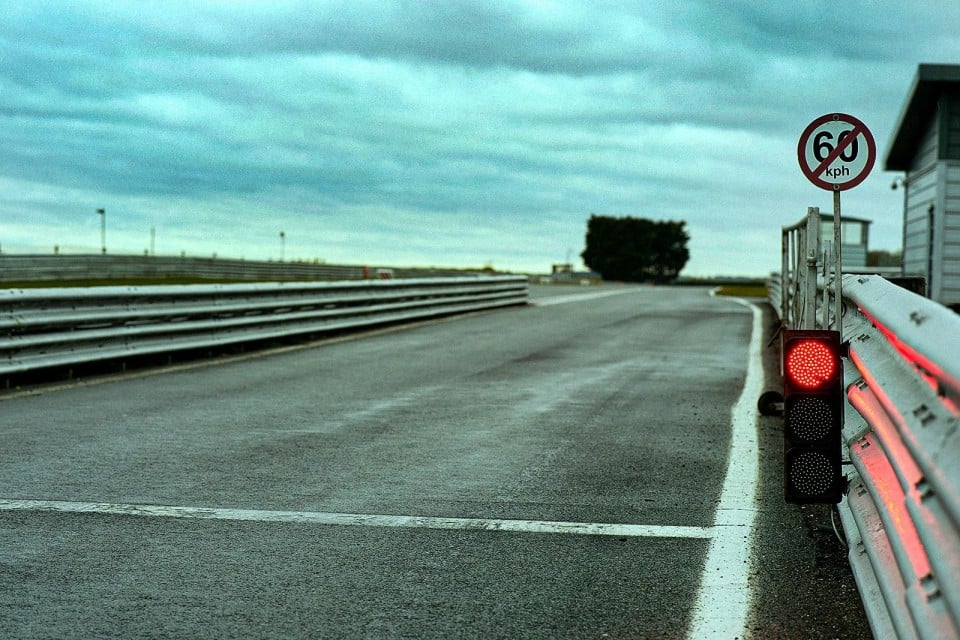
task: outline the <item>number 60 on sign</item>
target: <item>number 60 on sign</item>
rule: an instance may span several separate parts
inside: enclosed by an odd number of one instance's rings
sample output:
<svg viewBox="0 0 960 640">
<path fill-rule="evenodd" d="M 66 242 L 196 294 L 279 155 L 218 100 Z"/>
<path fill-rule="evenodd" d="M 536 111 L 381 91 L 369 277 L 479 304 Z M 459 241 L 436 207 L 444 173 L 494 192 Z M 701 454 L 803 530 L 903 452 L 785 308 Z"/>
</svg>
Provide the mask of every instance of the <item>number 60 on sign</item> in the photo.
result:
<svg viewBox="0 0 960 640">
<path fill-rule="evenodd" d="M 873 167 L 876 156 L 876 146 L 872 134 L 862 122 L 853 116 L 837 113 L 824 115 L 810 123 L 801 135 L 798 145 L 798 160 L 803 173 L 815 185 L 826 190 L 841 191 L 857 186 L 865 179 Z"/>
</svg>

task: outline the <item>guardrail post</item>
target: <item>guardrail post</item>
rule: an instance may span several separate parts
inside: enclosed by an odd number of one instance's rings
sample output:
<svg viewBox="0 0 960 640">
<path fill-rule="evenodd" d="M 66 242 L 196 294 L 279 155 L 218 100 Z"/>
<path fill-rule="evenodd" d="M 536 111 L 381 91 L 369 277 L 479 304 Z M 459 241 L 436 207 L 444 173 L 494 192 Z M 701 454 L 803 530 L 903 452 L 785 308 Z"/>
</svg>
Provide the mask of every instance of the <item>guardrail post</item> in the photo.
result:
<svg viewBox="0 0 960 640">
<path fill-rule="evenodd" d="M 812 329 L 816 327 L 817 274 L 819 240 L 820 236 L 820 216 L 818 207 L 809 207 L 806 224 L 805 245 L 806 271 L 804 275 L 804 303 L 803 324 L 801 328 Z"/>
<path fill-rule="evenodd" d="M 780 284 L 780 318 L 782 322 L 789 322 L 789 284 L 790 250 L 791 238 L 789 233 L 784 230 L 781 236 L 781 257 Z"/>
</svg>

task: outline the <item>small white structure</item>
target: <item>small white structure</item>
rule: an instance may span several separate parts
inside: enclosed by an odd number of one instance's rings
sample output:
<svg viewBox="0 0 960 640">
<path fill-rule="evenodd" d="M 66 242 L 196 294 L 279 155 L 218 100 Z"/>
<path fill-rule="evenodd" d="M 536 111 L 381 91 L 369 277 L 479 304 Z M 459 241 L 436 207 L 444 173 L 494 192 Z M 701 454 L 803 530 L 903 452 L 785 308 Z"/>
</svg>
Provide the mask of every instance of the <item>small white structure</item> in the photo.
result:
<svg viewBox="0 0 960 640">
<path fill-rule="evenodd" d="M 869 248 L 869 226 L 872 222 L 868 219 L 841 216 L 841 249 L 842 271 L 847 272 L 856 272 L 867 267 Z M 829 255 L 833 256 L 832 245 L 834 241 L 833 214 L 821 212 L 820 217 L 820 254 L 826 249 Z M 829 265 L 833 266 L 833 257 L 828 260 Z"/>
<path fill-rule="evenodd" d="M 927 296 L 945 305 L 960 305 L 960 65 L 921 64 L 895 129 L 885 161 L 885 170 L 905 172 L 904 185 L 903 270 L 905 275 L 923 275 L 927 280 Z"/>
</svg>

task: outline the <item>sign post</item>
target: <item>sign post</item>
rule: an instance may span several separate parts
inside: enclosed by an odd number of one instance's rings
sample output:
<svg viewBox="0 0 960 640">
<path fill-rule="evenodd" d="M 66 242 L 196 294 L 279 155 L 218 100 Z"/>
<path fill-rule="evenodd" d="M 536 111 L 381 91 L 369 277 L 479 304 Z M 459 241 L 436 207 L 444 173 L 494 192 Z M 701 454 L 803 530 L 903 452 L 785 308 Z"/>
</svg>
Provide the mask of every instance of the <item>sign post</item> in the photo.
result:
<svg viewBox="0 0 960 640">
<path fill-rule="evenodd" d="M 841 273 L 842 258 L 841 211 L 840 192 L 858 186 L 872 170 L 876 157 L 876 144 L 870 131 L 860 120 L 847 114 L 834 113 L 824 115 L 811 122 L 800 136 L 797 150 L 800 167 L 804 174 L 815 186 L 833 192 L 834 223 L 835 291 L 835 321 L 837 330 L 841 331 L 842 296 Z"/>
</svg>

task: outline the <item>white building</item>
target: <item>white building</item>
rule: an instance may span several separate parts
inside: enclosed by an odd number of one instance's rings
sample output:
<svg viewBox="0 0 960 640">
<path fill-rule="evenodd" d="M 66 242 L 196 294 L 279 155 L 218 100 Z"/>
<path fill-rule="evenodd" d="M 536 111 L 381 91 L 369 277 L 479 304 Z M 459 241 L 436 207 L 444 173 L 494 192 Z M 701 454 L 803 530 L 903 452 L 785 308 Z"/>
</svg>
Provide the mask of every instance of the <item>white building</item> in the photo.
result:
<svg viewBox="0 0 960 640">
<path fill-rule="evenodd" d="M 885 161 L 885 170 L 904 172 L 903 272 L 907 275 L 922 275 L 926 278 L 928 297 L 945 305 L 960 305 L 960 65 L 921 64 L 899 118 Z"/>
</svg>

